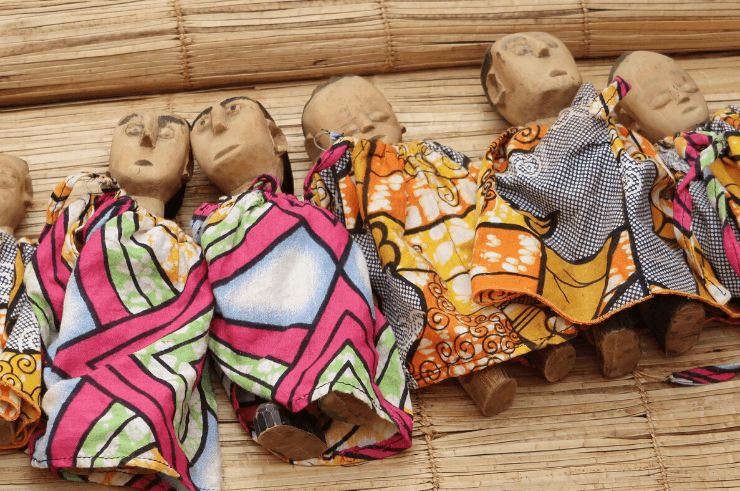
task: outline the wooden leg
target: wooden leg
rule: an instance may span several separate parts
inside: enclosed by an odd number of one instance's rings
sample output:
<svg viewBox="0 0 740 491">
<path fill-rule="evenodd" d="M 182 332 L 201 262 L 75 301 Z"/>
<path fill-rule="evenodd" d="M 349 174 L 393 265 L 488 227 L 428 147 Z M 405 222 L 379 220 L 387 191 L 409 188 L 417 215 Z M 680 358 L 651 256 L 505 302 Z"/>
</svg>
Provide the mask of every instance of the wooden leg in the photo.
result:
<svg viewBox="0 0 740 491">
<path fill-rule="evenodd" d="M 259 405 L 255 413 L 254 421 L 258 442 L 264 447 L 293 461 L 304 460 L 317 457 L 328 449 L 323 432 L 317 419 L 308 413 L 291 413 L 279 404 L 270 402 Z"/>
<path fill-rule="evenodd" d="M 0 419 L 0 446 L 6 446 L 11 444 L 15 435 L 15 421 L 8 421 L 4 419 Z"/>
<path fill-rule="evenodd" d="M 509 408 L 513 402 L 516 394 L 517 385 L 516 380 L 509 377 L 501 366 L 497 365 L 493 365 L 486 368 L 472 372 L 458 378 L 459 382 L 468 393 L 481 411 L 487 416 L 493 416 Z"/>
<path fill-rule="evenodd" d="M 372 423 L 378 417 L 373 409 L 366 403 L 349 394 L 338 392 L 332 392 L 322 397 L 318 402 L 319 409 L 333 419 L 349 423 L 355 425 L 363 425 Z"/>
<path fill-rule="evenodd" d="M 593 336 L 595 345 L 599 355 L 602 374 L 606 377 L 617 377 L 627 374 L 634 369 L 642 355 L 641 349 L 634 329 L 637 321 L 630 310 L 625 310 L 615 314 L 604 322 L 593 327 Z"/>
<path fill-rule="evenodd" d="M 651 327 L 666 355 L 677 355 L 685 352 L 692 348 L 698 341 L 706 316 L 704 307 L 701 302 L 676 295 L 658 295 L 641 307 L 641 313 L 647 325 Z"/>
<path fill-rule="evenodd" d="M 539 350 L 531 352 L 526 355 L 527 360 L 535 366 L 549 382 L 555 382 L 561 379 L 571 371 L 575 363 L 576 357 L 576 351 L 572 344 L 568 341 L 555 345 L 549 345 Z"/>
</svg>

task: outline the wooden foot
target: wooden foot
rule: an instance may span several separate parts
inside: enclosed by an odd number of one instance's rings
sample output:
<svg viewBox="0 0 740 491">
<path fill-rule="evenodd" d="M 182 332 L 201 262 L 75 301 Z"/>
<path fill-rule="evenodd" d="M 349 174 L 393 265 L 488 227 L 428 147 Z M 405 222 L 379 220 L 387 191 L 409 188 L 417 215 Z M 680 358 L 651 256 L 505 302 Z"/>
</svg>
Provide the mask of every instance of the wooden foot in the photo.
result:
<svg viewBox="0 0 740 491">
<path fill-rule="evenodd" d="M 342 392 L 332 392 L 322 397 L 318 402 L 319 409 L 333 419 L 345 422 L 354 425 L 362 425 L 369 424 L 375 421 L 377 417 L 376 413 L 368 404 L 353 396 Z"/>
<path fill-rule="evenodd" d="M 8 421 L 4 419 L 0 419 L 0 446 L 7 446 L 12 444 L 13 439 L 15 435 L 15 421 Z"/>
<path fill-rule="evenodd" d="M 549 345 L 539 350 L 531 352 L 526 355 L 527 360 L 535 366 L 549 382 L 555 382 L 561 379 L 571 371 L 576 361 L 576 351 L 572 344 L 568 341 L 555 345 Z"/>
<path fill-rule="evenodd" d="M 705 309 L 701 302 L 674 295 L 658 295 L 648 302 L 640 309 L 645 321 L 652 329 L 666 355 L 672 356 L 686 352 L 697 343 L 706 317 Z"/>
<path fill-rule="evenodd" d="M 296 461 L 318 457 L 328 449 L 322 430 L 317 420 L 312 415 L 305 413 L 291 413 L 278 404 L 271 402 L 260 404 L 255 412 L 254 421 L 258 442 L 266 448 L 291 460 Z"/>
<path fill-rule="evenodd" d="M 617 313 L 605 321 L 593 327 L 593 338 L 600 360 L 600 367 L 603 375 L 608 378 L 621 376 L 630 372 L 634 369 L 642 355 L 641 349 L 634 329 L 637 322 L 630 310 L 626 310 Z"/>
<path fill-rule="evenodd" d="M 483 414 L 487 416 L 493 416 L 509 408 L 515 399 L 517 384 L 516 380 L 508 377 L 503 368 L 498 365 L 493 365 L 486 368 L 472 372 L 458 378 L 458 380 L 471 397 Z"/>
</svg>

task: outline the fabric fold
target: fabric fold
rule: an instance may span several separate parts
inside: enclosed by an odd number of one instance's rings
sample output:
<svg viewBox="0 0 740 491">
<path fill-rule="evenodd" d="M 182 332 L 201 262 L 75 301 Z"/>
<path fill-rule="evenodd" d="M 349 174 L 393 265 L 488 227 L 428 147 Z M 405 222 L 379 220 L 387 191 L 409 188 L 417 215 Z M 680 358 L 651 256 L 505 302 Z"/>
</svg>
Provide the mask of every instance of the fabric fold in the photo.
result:
<svg viewBox="0 0 740 491">
<path fill-rule="evenodd" d="M 521 301 L 508 294 L 491 300 L 491 306 L 481 306 L 473 300 L 470 275 L 475 231 L 478 169 L 465 155 L 434 142 L 421 141 L 391 145 L 382 142 L 342 138 L 325 152 L 307 178 L 305 187 L 306 198 L 331 211 L 344 224 L 363 251 L 379 306 L 394 330 L 410 386 L 414 388 L 429 385 L 501 362 L 547 345 L 560 343 L 575 336 L 578 329 L 537 302 Z"/>
<path fill-rule="evenodd" d="M 49 469 L 65 479 L 160 490 L 185 488 L 195 491 L 220 490 L 221 473 L 215 398 L 209 379 L 206 357 L 209 326 L 215 307 L 201 248 L 172 221 L 152 216 L 122 192 L 112 179 L 89 174 L 77 174 L 58 185 L 52 196 L 47 214 L 47 224 L 40 237 L 38 250 L 25 275 L 29 297 L 40 326 L 43 355 L 44 411 L 50 417 L 45 429 L 34 436 L 31 442 L 31 464 Z M 86 194 L 65 208 L 66 201 L 76 182 L 98 182 L 103 194 Z"/>
<path fill-rule="evenodd" d="M 29 302 L 23 279 L 27 267 L 36 249 L 36 244 L 25 239 L 17 240 L 8 233 L 0 231 L 0 325 L 3 329 L 0 335 L 0 417 L 12 425 L 14 436 L 9 445 L 0 448 L 20 448 L 26 445 L 41 416 L 40 402 L 41 388 L 41 359 L 39 326 Z"/>
<path fill-rule="evenodd" d="M 674 231 L 673 202 L 676 180 L 653 146 L 639 135 L 615 123 L 609 113 L 630 88 L 618 77 L 605 91 L 598 93 L 588 82 L 582 86 L 572 104 L 551 127 L 538 126 L 508 130 L 490 146 L 480 172 L 479 219 L 476 225 L 475 252 L 473 256 L 472 282 L 475 299 L 483 303 L 513 292 L 545 303 L 572 323 L 594 324 L 621 310 L 659 294 L 673 294 L 701 300 L 737 317 L 740 313 L 732 304 L 718 304 L 708 284 L 698 277 L 685 258 Z"/>
<path fill-rule="evenodd" d="M 321 419 L 329 450 L 319 457 L 295 463 L 310 465 L 348 464 L 387 457 L 411 446 L 412 412 L 409 392 L 405 382 L 394 335 L 383 317 L 374 306 L 367 270 L 359 247 L 352 242 L 342 224 L 324 210 L 287 194 L 276 193 L 277 183 L 270 177 L 262 177 L 249 190 L 237 196 L 223 198 L 218 205 L 205 204 L 196 212 L 191 227 L 203 248 L 216 301 L 216 312 L 211 329 L 210 349 L 240 422 L 256 438 L 253 417 L 258 405 L 268 400 L 277 402 L 292 412 L 309 411 Z M 317 401 L 330 392 L 348 393 L 374 410 L 376 419 L 368 424 L 356 426 L 328 418 L 317 410 Z"/>
</svg>

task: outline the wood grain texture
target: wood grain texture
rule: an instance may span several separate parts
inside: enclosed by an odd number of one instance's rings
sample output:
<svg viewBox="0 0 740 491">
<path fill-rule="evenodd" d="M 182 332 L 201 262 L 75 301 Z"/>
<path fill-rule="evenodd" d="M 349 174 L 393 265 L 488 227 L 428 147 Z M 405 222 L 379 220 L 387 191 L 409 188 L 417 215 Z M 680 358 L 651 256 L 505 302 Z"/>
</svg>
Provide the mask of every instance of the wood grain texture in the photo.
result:
<svg viewBox="0 0 740 491">
<path fill-rule="evenodd" d="M 562 39 L 576 58 L 613 57 L 632 49 L 647 49 L 671 53 L 740 50 L 740 12 L 734 0 L 656 0 L 617 2 L 602 0 L 475 0 L 471 1 L 321 0 L 306 2 L 295 0 L 75 0 L 4 0 L 0 6 L 0 106 L 37 104 L 55 101 L 166 92 L 314 78 L 347 73 L 367 74 L 479 65 L 489 44 L 514 31 L 550 31 Z"/>
</svg>

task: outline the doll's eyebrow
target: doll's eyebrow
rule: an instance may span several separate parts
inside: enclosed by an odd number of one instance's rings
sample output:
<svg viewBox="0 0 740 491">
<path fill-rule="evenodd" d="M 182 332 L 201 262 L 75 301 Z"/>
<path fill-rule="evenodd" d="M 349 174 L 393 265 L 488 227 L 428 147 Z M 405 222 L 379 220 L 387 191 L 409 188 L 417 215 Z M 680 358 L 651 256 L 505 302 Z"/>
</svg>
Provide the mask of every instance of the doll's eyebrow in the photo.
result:
<svg viewBox="0 0 740 491">
<path fill-rule="evenodd" d="M 238 96 L 223 101 L 220 103 L 221 107 L 225 107 L 230 103 L 236 100 L 250 100 L 250 99 L 244 96 Z"/>
<path fill-rule="evenodd" d="M 168 123 L 175 123 L 180 125 L 185 126 L 185 123 L 179 118 L 171 116 L 165 115 L 161 116 L 159 116 L 158 121 L 158 126 L 161 128 L 165 127 Z"/>
<path fill-rule="evenodd" d="M 213 109 L 212 106 L 211 106 L 201 112 L 196 118 L 193 122 L 192 126 L 194 127 L 197 122 L 200 118 L 205 116 L 211 113 L 212 109 Z"/>
<path fill-rule="evenodd" d="M 140 116 L 136 113 L 133 113 L 123 118 L 118 124 L 118 126 L 120 126 L 127 123 L 128 122 L 132 119 Z"/>
</svg>

